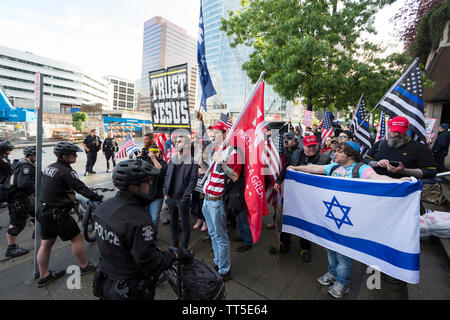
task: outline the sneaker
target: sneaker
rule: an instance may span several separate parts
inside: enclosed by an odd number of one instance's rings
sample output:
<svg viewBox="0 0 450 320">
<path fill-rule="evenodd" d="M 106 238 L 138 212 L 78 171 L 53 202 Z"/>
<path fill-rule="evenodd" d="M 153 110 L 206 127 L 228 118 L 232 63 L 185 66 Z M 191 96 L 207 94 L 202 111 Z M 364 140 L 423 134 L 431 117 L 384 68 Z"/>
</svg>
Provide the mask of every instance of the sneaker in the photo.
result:
<svg viewBox="0 0 450 320">
<path fill-rule="evenodd" d="M 335 283 L 336 281 L 335 277 L 329 272 L 327 272 L 327 273 L 317 279 L 318 282 L 323 285 L 330 285 Z"/>
<path fill-rule="evenodd" d="M 231 278 L 231 270 L 229 271 L 225 274 L 221 274 L 224 282 L 230 280 Z"/>
<path fill-rule="evenodd" d="M 56 272 L 54 271 L 49 271 L 49 275 L 47 277 L 43 278 L 39 278 L 37 282 L 37 287 L 40 288 L 47 286 L 48 284 L 57 279 L 61 277 L 65 274 L 65 271 L 63 270 L 61 271 Z"/>
<path fill-rule="evenodd" d="M 236 249 L 237 252 L 244 252 L 250 250 L 252 247 L 252 245 L 245 244 L 237 248 Z"/>
<path fill-rule="evenodd" d="M 339 299 L 350 293 L 350 288 L 347 286 L 345 286 L 338 282 L 335 283 L 335 284 L 328 289 L 328 293 L 332 296 L 338 299 Z"/>
<path fill-rule="evenodd" d="M 312 258 L 310 251 L 311 250 L 301 250 L 300 252 L 300 256 L 301 256 L 303 261 L 306 262 L 310 262 Z"/>
<path fill-rule="evenodd" d="M 25 249 L 18 246 L 16 246 L 12 248 L 8 248 L 5 254 L 6 257 L 10 257 L 13 258 L 21 256 L 26 254 L 30 251 L 27 249 Z"/>
<path fill-rule="evenodd" d="M 289 252 L 289 247 L 288 245 L 284 245 L 282 242 L 280 245 L 280 252 L 282 253 Z M 276 254 L 277 252 L 276 248 L 276 244 L 273 244 L 270 248 L 270 253 L 272 254 Z"/>
<path fill-rule="evenodd" d="M 81 273 L 79 274 L 83 275 L 93 272 L 95 272 L 97 268 L 97 266 L 92 264 L 89 261 L 88 264 L 86 267 L 82 268 L 80 268 Z"/>
<path fill-rule="evenodd" d="M 270 229 L 268 230 L 273 229 L 275 228 L 275 224 L 274 223 L 270 223 L 266 225 L 266 229 Z"/>
</svg>

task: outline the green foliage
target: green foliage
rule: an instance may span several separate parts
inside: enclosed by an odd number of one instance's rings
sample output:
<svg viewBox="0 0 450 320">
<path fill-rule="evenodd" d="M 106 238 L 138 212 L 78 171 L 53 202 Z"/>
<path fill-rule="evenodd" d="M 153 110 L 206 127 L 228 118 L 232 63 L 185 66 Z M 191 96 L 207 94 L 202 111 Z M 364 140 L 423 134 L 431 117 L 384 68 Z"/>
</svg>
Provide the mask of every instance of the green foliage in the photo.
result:
<svg viewBox="0 0 450 320">
<path fill-rule="evenodd" d="M 73 125 L 78 131 L 83 132 L 83 130 L 88 119 L 88 115 L 84 112 L 77 112 L 72 114 L 72 121 Z"/>
<path fill-rule="evenodd" d="M 242 8 L 236 12 L 229 12 L 229 18 L 222 20 L 222 28 L 232 40 L 232 46 L 243 44 L 255 48 L 248 60 L 241 66 L 254 83 L 258 78 L 262 70 L 266 71 L 266 82 L 272 85 L 277 93 L 289 100 L 301 97 L 306 105 L 315 109 L 344 110 L 350 105 L 355 105 L 363 92 L 367 106 L 374 106 L 413 60 L 404 54 L 394 54 L 386 58 L 378 58 L 382 50 L 378 46 L 359 40 L 362 31 L 372 32 L 371 19 L 378 9 L 395 0 L 324 0 L 310 1 L 288 0 L 256 0 L 241 2 Z"/>
<path fill-rule="evenodd" d="M 414 58 L 419 57 L 421 63 L 425 64 L 427 60 L 428 56 L 432 49 L 437 49 L 442 38 L 446 23 L 450 20 L 450 2 L 448 1 L 434 6 L 424 15 L 419 24 L 417 30 L 417 34 L 414 41 L 409 48 L 408 53 Z"/>
</svg>

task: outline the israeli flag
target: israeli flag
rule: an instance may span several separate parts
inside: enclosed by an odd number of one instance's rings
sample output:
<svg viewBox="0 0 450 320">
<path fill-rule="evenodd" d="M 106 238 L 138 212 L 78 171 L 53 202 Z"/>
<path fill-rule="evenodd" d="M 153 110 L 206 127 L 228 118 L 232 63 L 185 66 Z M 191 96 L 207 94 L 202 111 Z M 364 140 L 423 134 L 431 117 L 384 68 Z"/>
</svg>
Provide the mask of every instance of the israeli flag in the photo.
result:
<svg viewBox="0 0 450 320">
<path fill-rule="evenodd" d="M 420 216 L 420 197 L 423 184 L 419 181 L 405 182 L 352 179 L 312 175 L 288 170 L 284 182 L 283 232 L 294 234 L 361 262 L 393 277 L 409 283 L 415 284 L 419 282 L 420 238 L 419 220 Z"/>
</svg>

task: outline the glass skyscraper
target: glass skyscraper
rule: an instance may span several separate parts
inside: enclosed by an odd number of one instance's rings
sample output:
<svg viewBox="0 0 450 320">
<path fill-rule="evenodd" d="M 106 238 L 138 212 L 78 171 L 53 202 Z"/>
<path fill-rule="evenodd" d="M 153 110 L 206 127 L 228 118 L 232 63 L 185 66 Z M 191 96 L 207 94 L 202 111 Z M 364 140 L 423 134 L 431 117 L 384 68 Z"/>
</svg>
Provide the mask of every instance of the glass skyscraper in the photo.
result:
<svg viewBox="0 0 450 320">
<path fill-rule="evenodd" d="M 196 40 L 187 34 L 186 30 L 159 16 L 155 16 L 144 23 L 142 63 L 142 71 L 139 85 L 140 91 L 140 104 L 139 109 L 146 112 L 150 111 L 149 87 L 148 72 L 181 64 L 188 63 L 189 87 L 189 105 L 193 108 L 195 104 L 195 92 L 197 77 Z"/>
<path fill-rule="evenodd" d="M 206 60 L 213 84 L 217 92 L 217 94 L 207 99 L 207 104 L 208 110 L 226 109 L 233 114 L 239 113 L 251 93 L 254 86 L 243 70 L 241 66 L 248 58 L 253 49 L 245 46 L 239 46 L 235 48 L 230 47 L 230 40 L 225 33 L 219 30 L 222 18 L 228 18 L 228 11 L 235 11 L 240 8 L 240 4 L 241 0 L 203 0 L 203 15 L 206 55 Z M 270 118 L 275 114 L 279 114 L 283 119 L 286 112 L 286 102 L 274 92 L 271 86 L 266 85 L 265 90 L 265 104 L 266 118 Z M 200 101 L 201 92 L 200 87 L 197 93 L 197 101 Z"/>
</svg>

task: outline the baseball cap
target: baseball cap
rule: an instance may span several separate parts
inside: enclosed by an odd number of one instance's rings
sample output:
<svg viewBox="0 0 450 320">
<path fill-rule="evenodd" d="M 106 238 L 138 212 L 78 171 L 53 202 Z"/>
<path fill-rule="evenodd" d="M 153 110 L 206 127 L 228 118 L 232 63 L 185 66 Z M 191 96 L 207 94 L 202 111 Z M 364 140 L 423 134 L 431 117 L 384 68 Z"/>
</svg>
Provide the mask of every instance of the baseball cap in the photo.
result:
<svg viewBox="0 0 450 320">
<path fill-rule="evenodd" d="M 353 141 L 346 141 L 345 143 L 349 145 L 351 147 L 356 151 L 359 153 L 360 152 L 360 148 L 358 144 Z"/>
<path fill-rule="evenodd" d="M 228 132 L 229 128 L 222 122 L 221 121 L 217 122 L 214 126 L 210 126 L 209 129 L 218 130 L 223 130 L 227 132 Z"/>
<path fill-rule="evenodd" d="M 308 135 L 303 138 L 303 146 L 318 145 L 318 143 L 317 139 L 315 135 Z"/>
<path fill-rule="evenodd" d="M 398 132 L 403 133 L 409 130 L 409 122 L 407 118 L 399 116 L 398 116 L 388 121 L 389 127 L 391 132 L 397 131 Z"/>
</svg>

